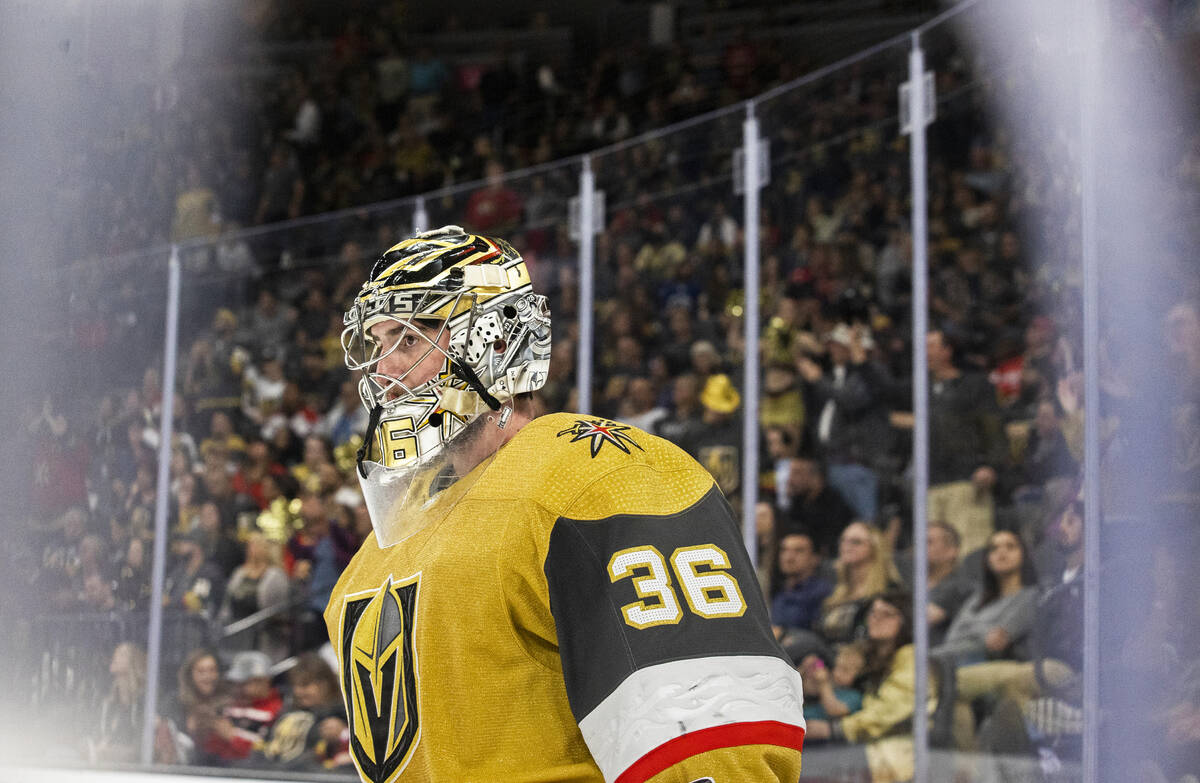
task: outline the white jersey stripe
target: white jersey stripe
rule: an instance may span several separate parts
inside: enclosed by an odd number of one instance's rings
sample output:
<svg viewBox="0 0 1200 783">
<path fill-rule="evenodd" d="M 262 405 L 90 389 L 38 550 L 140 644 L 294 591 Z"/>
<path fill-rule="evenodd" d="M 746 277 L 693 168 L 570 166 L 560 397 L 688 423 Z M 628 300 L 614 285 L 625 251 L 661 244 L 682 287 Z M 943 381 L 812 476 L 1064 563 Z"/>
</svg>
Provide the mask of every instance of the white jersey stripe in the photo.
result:
<svg viewBox="0 0 1200 783">
<path fill-rule="evenodd" d="M 636 761 L 664 743 L 691 732 L 728 724 L 757 721 L 775 721 L 803 728 L 801 678 L 797 671 L 783 659 L 769 656 L 718 656 L 674 661 L 636 670 L 580 722 L 581 732 L 606 781 L 611 783 Z"/>
</svg>

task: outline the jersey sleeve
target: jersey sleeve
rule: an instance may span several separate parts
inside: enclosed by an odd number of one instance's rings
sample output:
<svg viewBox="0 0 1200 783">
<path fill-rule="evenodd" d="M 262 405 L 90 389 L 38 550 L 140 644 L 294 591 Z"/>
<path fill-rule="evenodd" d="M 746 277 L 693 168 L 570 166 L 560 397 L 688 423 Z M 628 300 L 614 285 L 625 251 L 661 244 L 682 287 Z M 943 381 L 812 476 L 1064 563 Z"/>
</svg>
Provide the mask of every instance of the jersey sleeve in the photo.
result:
<svg viewBox="0 0 1200 783">
<path fill-rule="evenodd" d="M 670 483 L 663 482 L 659 513 L 595 513 L 558 516 L 552 529 L 544 567 L 565 684 L 571 709 L 592 755 L 608 783 L 720 781 L 796 781 L 804 732 L 800 677 L 774 639 L 764 601 L 731 510 L 715 485 L 700 497 L 672 508 Z M 621 493 L 608 488 L 600 508 L 613 511 L 621 507 Z"/>
</svg>

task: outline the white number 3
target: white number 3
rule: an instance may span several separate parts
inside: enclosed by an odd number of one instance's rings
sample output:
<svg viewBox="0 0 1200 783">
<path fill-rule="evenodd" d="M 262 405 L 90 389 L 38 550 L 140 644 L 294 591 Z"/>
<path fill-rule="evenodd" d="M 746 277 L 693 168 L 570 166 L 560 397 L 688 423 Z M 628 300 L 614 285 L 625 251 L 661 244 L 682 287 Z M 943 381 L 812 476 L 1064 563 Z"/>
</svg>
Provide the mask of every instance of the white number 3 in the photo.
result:
<svg viewBox="0 0 1200 783">
<path fill-rule="evenodd" d="M 728 571 L 731 563 L 725 551 L 713 544 L 677 548 L 670 557 L 671 568 L 682 585 L 685 599 L 692 612 L 704 618 L 736 617 L 745 613 L 746 605 L 737 581 Z M 682 612 L 672 584 L 666 561 L 662 554 L 652 546 L 640 546 L 619 551 L 613 555 L 608 564 L 608 572 L 612 583 L 630 576 L 640 600 L 621 607 L 626 623 L 638 629 L 678 623 L 682 617 Z M 645 569 L 644 573 L 636 574 L 634 569 Z M 651 604 L 644 599 L 654 599 Z"/>
</svg>

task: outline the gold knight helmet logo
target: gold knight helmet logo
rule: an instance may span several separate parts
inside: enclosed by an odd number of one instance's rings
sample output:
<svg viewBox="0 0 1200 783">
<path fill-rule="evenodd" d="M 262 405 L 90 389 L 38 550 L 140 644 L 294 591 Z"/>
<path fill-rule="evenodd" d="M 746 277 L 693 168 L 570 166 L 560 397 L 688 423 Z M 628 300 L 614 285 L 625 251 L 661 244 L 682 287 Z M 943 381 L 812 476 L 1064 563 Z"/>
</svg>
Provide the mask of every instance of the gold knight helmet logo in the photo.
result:
<svg viewBox="0 0 1200 783">
<path fill-rule="evenodd" d="M 419 739 L 418 697 L 413 627 L 416 611 L 419 574 L 401 582 L 390 579 L 379 589 L 348 596 L 343 607 L 339 660 L 350 728 L 350 751 L 362 777 L 372 783 L 392 783 L 408 763 Z"/>
</svg>

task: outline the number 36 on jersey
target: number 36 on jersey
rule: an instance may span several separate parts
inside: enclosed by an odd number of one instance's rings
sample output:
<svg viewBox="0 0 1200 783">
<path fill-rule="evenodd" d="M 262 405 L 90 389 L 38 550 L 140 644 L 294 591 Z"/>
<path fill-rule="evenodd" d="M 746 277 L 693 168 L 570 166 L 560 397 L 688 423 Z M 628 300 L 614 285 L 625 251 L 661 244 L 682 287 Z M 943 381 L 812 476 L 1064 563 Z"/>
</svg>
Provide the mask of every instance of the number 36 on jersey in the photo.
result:
<svg viewBox="0 0 1200 783">
<path fill-rule="evenodd" d="M 613 554 L 606 566 L 610 580 L 615 583 L 630 578 L 639 600 L 622 606 L 622 613 L 627 624 L 638 629 L 679 623 L 684 613 L 677 593 L 681 592 L 689 610 L 699 617 L 711 619 L 742 616 L 746 610 L 746 604 L 738 582 L 729 571 L 731 564 L 727 552 L 713 544 L 677 547 L 667 558 L 655 546 L 645 545 L 623 549 Z"/>
</svg>

